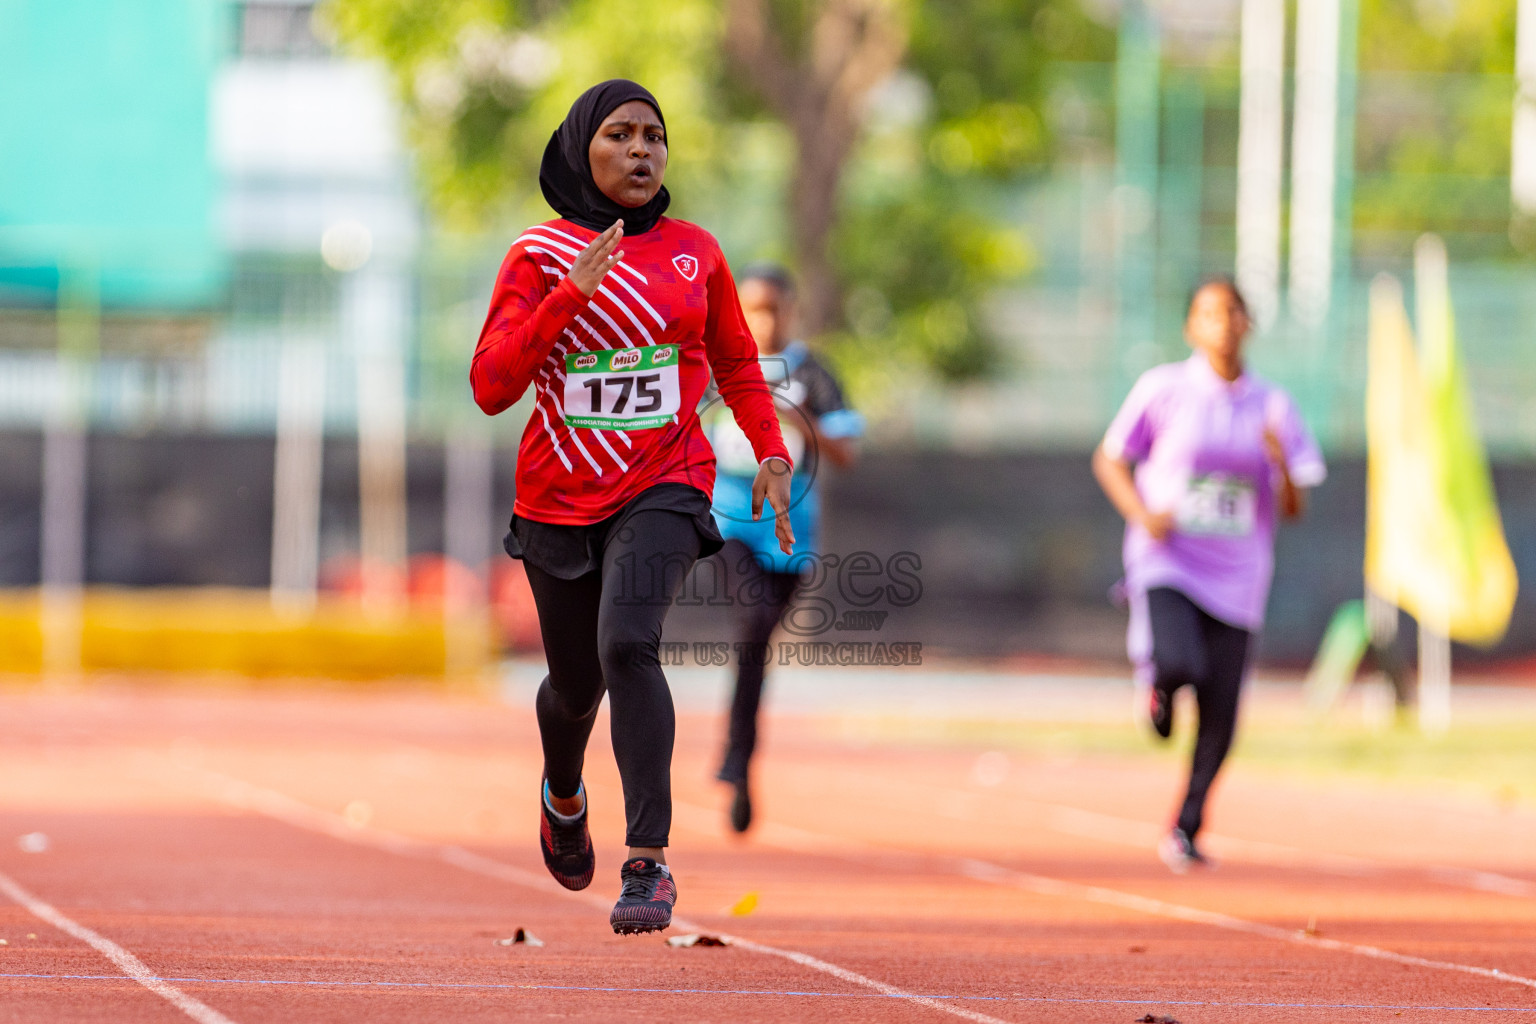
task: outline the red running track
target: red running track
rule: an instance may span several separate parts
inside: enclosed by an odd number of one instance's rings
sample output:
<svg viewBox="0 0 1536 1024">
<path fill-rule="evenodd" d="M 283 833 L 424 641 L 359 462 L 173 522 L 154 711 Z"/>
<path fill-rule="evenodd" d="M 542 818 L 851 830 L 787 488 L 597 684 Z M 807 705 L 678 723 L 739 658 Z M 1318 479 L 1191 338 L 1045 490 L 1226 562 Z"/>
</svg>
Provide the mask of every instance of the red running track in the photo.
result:
<svg viewBox="0 0 1536 1024">
<path fill-rule="evenodd" d="M 604 1020 L 1129 1022 L 1151 1013 L 1189 1023 L 1222 1021 L 1536 1021 L 1536 814 L 1321 783 L 1256 779 L 1236 770 L 1217 799 L 1219 871 L 1181 878 L 1167 874 L 1148 849 L 1179 782 L 1169 766 L 1144 759 L 1045 760 L 1017 752 L 976 781 L 977 751 L 852 744 L 815 719 L 776 719 L 760 779 L 761 827 L 745 842 L 725 835 L 722 792 L 709 780 L 719 723 L 686 715 L 679 726 L 674 864 L 685 928 L 735 936 L 728 948 L 670 949 L 662 939 L 613 937 L 605 913 L 616 893 L 622 824 L 616 775 L 603 740 L 595 740 L 587 771 L 600 873 L 589 893 L 568 894 L 544 876 L 534 839 L 539 754 L 531 714 L 486 700 L 406 694 L 234 694 L 103 688 L 6 696 L 0 709 L 0 1021 L 225 1022 Z M 546 943 L 540 948 L 496 944 L 521 926 Z M 16 837 L 45 834 L 47 849 L 26 853 Z M 758 909 L 744 917 L 727 910 L 751 892 Z"/>
</svg>

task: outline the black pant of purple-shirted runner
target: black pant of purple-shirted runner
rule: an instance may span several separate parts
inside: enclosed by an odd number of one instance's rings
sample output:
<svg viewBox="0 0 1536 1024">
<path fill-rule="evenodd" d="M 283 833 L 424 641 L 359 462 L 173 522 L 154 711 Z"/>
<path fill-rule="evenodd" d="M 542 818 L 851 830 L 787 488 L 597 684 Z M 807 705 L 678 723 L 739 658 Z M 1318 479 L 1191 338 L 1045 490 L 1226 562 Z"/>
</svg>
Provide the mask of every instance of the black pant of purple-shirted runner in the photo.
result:
<svg viewBox="0 0 1536 1024">
<path fill-rule="evenodd" d="M 1252 633 L 1215 618 L 1180 591 L 1170 588 L 1152 588 L 1147 591 L 1147 604 L 1153 641 L 1154 686 L 1170 695 L 1185 684 L 1195 688 L 1199 720 L 1187 791 L 1176 824 L 1192 841 L 1201 828 L 1205 803 L 1211 786 L 1231 746 L 1235 732 L 1240 695 Z"/>
</svg>

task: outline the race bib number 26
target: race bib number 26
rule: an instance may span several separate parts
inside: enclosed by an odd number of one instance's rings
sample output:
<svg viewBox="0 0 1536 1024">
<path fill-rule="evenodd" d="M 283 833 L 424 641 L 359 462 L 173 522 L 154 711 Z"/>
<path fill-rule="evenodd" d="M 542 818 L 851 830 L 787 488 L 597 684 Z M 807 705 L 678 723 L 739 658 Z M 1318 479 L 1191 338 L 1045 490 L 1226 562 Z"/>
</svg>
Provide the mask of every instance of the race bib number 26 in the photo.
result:
<svg viewBox="0 0 1536 1024">
<path fill-rule="evenodd" d="M 1183 532 L 1193 535 L 1235 537 L 1244 537 L 1252 533 L 1255 527 L 1257 506 L 1255 485 L 1246 478 L 1218 473 L 1214 473 L 1192 479 L 1175 516 L 1179 527 Z"/>
<path fill-rule="evenodd" d="M 674 421 L 681 405 L 677 345 L 643 347 L 567 354 L 563 400 L 566 424 L 572 427 L 617 430 L 641 430 L 664 426 Z"/>
</svg>

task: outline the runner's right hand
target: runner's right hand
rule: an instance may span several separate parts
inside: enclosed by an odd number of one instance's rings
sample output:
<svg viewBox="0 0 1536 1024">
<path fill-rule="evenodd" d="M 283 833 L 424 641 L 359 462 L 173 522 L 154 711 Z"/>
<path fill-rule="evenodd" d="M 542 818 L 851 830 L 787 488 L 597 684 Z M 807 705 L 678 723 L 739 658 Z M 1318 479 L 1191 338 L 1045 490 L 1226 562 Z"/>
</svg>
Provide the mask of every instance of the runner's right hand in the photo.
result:
<svg viewBox="0 0 1536 1024">
<path fill-rule="evenodd" d="M 623 221 L 619 220 L 595 238 L 575 259 L 567 277 L 589 298 L 596 292 L 604 277 L 621 259 L 623 252 L 615 249 L 623 235 Z"/>
<path fill-rule="evenodd" d="M 1155 542 L 1164 542 L 1173 531 L 1175 523 L 1175 515 L 1172 511 L 1152 512 L 1148 511 L 1141 524 Z"/>
</svg>

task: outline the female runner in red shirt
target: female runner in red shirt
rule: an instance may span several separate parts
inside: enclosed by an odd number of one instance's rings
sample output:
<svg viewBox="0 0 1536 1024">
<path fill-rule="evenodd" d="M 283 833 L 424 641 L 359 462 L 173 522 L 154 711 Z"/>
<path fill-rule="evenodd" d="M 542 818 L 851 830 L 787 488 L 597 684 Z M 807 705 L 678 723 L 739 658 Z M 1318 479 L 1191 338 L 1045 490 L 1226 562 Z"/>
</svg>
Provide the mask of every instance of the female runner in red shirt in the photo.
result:
<svg viewBox="0 0 1536 1024">
<path fill-rule="evenodd" d="M 697 226 L 662 216 L 670 201 L 662 182 L 668 158 L 665 123 L 654 96 L 634 82 L 611 79 L 582 93 L 548 144 L 539 174 L 542 194 L 561 217 L 527 229 L 513 244 L 502 266 L 470 371 L 475 400 L 488 415 L 500 414 L 533 386 L 536 400 L 517 453 L 517 495 L 506 550 L 524 561 L 537 609 L 549 670 L 535 701 L 545 762 L 540 835 L 545 864 L 559 883 L 576 891 L 590 884 L 595 868 L 581 774 L 586 746 L 603 694 L 609 693 L 612 742 L 624 792 L 629 849 L 610 925 L 623 935 L 658 930 L 669 925 L 677 890 L 664 856 L 671 821 L 670 766 L 676 719 L 658 654 L 662 625 L 673 597 L 694 561 L 723 546 L 710 512 L 716 466 L 695 411 L 711 375 L 761 463 L 753 487 L 753 516 L 772 505 L 780 544 L 787 553 L 794 541 L 787 517 L 792 466 L 728 266 L 713 236 Z"/>
</svg>

